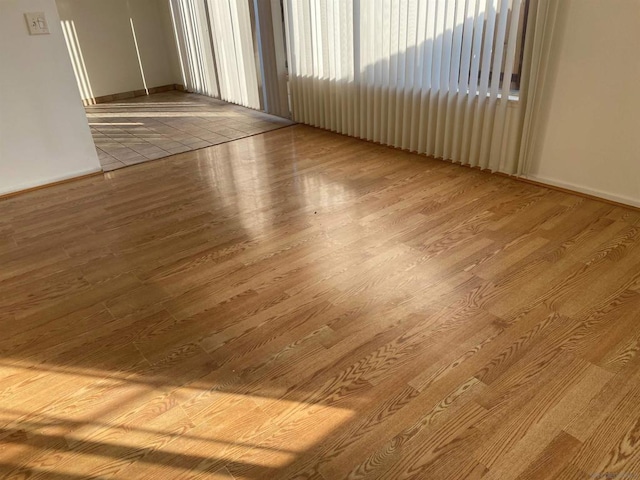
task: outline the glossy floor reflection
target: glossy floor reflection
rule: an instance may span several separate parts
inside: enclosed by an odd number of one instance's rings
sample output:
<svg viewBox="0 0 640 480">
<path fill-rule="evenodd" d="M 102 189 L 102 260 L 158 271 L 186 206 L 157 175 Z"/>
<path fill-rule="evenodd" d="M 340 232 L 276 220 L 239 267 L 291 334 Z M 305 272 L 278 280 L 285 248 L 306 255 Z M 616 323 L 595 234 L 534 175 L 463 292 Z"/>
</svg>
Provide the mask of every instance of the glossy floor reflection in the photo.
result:
<svg viewBox="0 0 640 480">
<path fill-rule="evenodd" d="M 640 412 L 640 212 L 542 188 L 304 126 L 297 125 L 0 201 L 0 478 L 80 480 L 89 478 L 166 479 L 577 479 L 610 474 L 639 475 L 637 429 Z"/>
</svg>

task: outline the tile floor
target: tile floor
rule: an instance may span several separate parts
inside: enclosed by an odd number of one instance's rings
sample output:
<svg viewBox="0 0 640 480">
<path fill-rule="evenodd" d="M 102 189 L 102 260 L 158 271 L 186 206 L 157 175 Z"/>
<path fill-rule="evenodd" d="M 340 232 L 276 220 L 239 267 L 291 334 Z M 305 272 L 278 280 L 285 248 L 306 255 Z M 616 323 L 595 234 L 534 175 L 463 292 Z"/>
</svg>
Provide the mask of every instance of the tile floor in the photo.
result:
<svg viewBox="0 0 640 480">
<path fill-rule="evenodd" d="M 201 95 L 173 91 L 91 106 L 85 109 L 103 170 L 110 171 L 127 166 L 202 148 L 261 133 L 293 124 L 291 121 Z"/>
</svg>

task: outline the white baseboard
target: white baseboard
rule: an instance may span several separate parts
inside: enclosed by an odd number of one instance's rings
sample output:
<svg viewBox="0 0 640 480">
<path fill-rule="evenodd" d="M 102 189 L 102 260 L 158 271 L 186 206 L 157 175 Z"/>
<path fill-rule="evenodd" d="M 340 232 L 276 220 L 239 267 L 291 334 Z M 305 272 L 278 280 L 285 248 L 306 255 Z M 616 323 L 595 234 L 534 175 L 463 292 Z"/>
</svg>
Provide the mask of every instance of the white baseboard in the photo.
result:
<svg viewBox="0 0 640 480">
<path fill-rule="evenodd" d="M 633 198 L 604 191 L 590 188 L 570 183 L 535 175 L 523 175 L 523 178 L 552 186 L 574 191 L 628 205 L 636 207 L 640 207 L 640 199 Z"/>
<path fill-rule="evenodd" d="M 96 168 L 86 169 L 68 173 L 66 174 L 42 179 L 32 182 L 25 183 L 14 186 L 8 188 L 0 189 L 0 196 L 16 193 L 22 191 L 44 186 L 92 174 L 103 171 L 100 167 Z"/>
</svg>

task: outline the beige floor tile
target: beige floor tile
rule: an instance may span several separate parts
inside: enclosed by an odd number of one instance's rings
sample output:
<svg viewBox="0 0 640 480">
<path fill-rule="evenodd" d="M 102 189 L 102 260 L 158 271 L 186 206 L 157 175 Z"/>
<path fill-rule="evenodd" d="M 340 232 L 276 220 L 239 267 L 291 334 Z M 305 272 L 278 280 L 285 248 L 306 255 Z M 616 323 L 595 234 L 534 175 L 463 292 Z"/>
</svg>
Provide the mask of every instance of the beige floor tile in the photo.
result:
<svg viewBox="0 0 640 480">
<path fill-rule="evenodd" d="M 271 129 L 293 124 L 291 121 L 201 95 L 172 91 L 148 96 L 117 100 L 113 102 L 86 107 L 86 111 L 103 170 L 107 171 L 180 153 L 207 147 L 264 132 Z"/>
</svg>

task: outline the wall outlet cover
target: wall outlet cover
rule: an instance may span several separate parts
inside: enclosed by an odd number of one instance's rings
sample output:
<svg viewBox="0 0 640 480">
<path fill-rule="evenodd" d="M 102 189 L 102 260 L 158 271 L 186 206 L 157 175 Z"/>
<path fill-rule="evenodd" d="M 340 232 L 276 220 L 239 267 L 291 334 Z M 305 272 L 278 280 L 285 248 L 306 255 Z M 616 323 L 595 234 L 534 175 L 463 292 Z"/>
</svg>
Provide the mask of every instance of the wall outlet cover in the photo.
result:
<svg viewBox="0 0 640 480">
<path fill-rule="evenodd" d="M 30 35 L 35 35 L 50 34 L 46 18 L 44 12 L 31 12 L 29 13 L 25 13 L 25 17 L 29 30 Z"/>
</svg>

